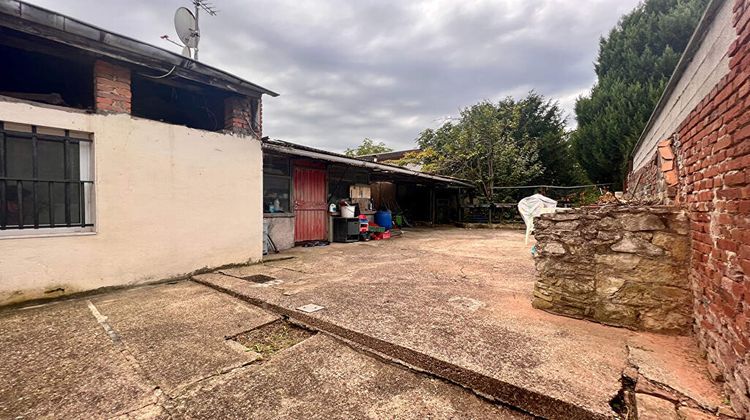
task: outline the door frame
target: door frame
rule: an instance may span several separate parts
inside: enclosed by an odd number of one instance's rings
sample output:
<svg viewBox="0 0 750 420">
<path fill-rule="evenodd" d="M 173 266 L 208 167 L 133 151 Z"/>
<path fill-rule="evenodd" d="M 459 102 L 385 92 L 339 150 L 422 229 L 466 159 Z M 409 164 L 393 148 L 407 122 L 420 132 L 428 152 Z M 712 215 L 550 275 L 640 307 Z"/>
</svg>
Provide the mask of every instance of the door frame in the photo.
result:
<svg viewBox="0 0 750 420">
<path fill-rule="evenodd" d="M 297 219 L 297 201 L 296 197 L 297 189 L 295 186 L 296 170 L 298 167 L 302 169 L 319 170 L 323 172 L 324 194 L 324 198 L 325 204 L 323 225 L 324 227 L 324 237 L 320 239 L 309 239 L 311 240 L 329 240 L 329 225 L 330 219 L 328 211 L 328 197 L 329 193 L 328 176 L 328 165 L 325 163 L 304 159 L 292 159 L 290 163 L 291 164 L 292 204 L 292 209 L 295 219 L 294 240 L 296 244 L 307 241 L 308 239 L 298 240 L 297 235 L 296 221 Z"/>
</svg>

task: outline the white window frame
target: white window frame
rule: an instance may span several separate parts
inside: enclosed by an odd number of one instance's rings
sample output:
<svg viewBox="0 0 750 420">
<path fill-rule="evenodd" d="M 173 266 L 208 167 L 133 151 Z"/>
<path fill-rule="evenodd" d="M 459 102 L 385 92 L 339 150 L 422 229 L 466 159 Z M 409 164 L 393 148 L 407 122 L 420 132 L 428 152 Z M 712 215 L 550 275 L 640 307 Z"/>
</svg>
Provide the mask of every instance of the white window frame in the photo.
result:
<svg viewBox="0 0 750 420">
<path fill-rule="evenodd" d="M 65 137 L 78 141 L 79 149 L 79 180 L 88 182 L 83 185 L 84 215 L 84 224 L 90 226 L 83 226 L 79 224 L 72 226 L 41 227 L 37 228 L 32 227 L 0 229 L 0 239 L 13 239 L 51 237 L 79 235 L 92 235 L 96 233 L 95 194 L 94 142 L 93 133 L 34 125 L 0 121 L 0 135 L 5 136 L 7 132 L 33 133 L 35 127 L 37 135 L 43 135 Z"/>
</svg>

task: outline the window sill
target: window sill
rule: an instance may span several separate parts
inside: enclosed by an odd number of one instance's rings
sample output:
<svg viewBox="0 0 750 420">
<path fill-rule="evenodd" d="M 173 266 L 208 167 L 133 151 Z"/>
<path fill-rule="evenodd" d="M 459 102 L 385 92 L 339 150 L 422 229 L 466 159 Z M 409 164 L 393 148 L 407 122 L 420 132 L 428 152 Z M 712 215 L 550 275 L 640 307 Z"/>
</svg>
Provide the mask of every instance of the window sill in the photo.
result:
<svg viewBox="0 0 750 420">
<path fill-rule="evenodd" d="M 86 236 L 95 235 L 96 233 L 93 227 L 87 227 L 83 228 L 79 227 L 72 227 L 70 228 L 48 228 L 32 229 L 34 228 L 6 230 L 0 231 L 0 240 L 9 239 L 45 238 L 75 236 Z"/>
<path fill-rule="evenodd" d="M 265 218 L 289 218 L 294 217 L 294 213 L 264 213 L 263 216 Z"/>
</svg>

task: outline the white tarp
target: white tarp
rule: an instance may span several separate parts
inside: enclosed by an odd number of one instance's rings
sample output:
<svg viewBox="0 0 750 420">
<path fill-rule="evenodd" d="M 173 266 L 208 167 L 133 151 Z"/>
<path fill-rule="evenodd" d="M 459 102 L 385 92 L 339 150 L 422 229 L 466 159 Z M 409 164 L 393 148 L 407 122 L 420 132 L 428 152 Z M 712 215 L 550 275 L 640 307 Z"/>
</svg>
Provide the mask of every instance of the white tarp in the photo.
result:
<svg viewBox="0 0 750 420">
<path fill-rule="evenodd" d="M 518 209 L 526 225 L 526 242 L 528 242 L 528 238 L 533 229 L 533 218 L 545 213 L 554 212 L 557 202 L 547 197 L 540 194 L 535 194 L 519 201 L 518 205 Z"/>
</svg>

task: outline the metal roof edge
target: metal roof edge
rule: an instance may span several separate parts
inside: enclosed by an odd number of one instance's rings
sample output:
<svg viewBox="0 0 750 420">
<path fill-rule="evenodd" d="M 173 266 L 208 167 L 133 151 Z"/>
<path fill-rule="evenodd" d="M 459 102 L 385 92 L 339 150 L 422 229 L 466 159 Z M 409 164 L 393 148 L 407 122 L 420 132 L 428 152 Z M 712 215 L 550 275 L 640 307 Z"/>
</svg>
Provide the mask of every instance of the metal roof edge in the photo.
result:
<svg viewBox="0 0 750 420">
<path fill-rule="evenodd" d="M 394 172 L 463 186 L 473 188 L 475 187 L 467 180 L 441 175 L 436 175 L 409 169 L 399 166 L 368 161 L 325 150 L 314 148 L 276 139 L 269 139 L 267 138 L 262 140 L 262 147 L 265 149 L 298 156 L 304 156 L 362 167 L 373 169 L 379 169 L 388 172 Z"/>
<path fill-rule="evenodd" d="M 35 5 L 18 0 L 0 0 L 0 15 L 8 15 L 33 25 L 38 25 L 97 43 L 162 62 L 167 66 L 179 67 L 187 71 L 199 73 L 206 77 L 211 77 L 223 79 L 228 83 L 274 97 L 279 96 L 279 94 L 261 86 L 243 79 L 228 72 L 170 51 L 125 35 L 118 34 L 60 13 Z M 102 55 L 112 56 L 105 51 L 100 51 Z M 41 35 L 28 31 L 23 31 L 35 35 Z M 83 48 L 79 45 L 70 44 L 77 47 Z M 130 61 L 121 57 L 122 61 Z M 142 62 L 133 64 L 144 65 Z M 59 38 L 54 40 L 60 42 Z"/>
</svg>

